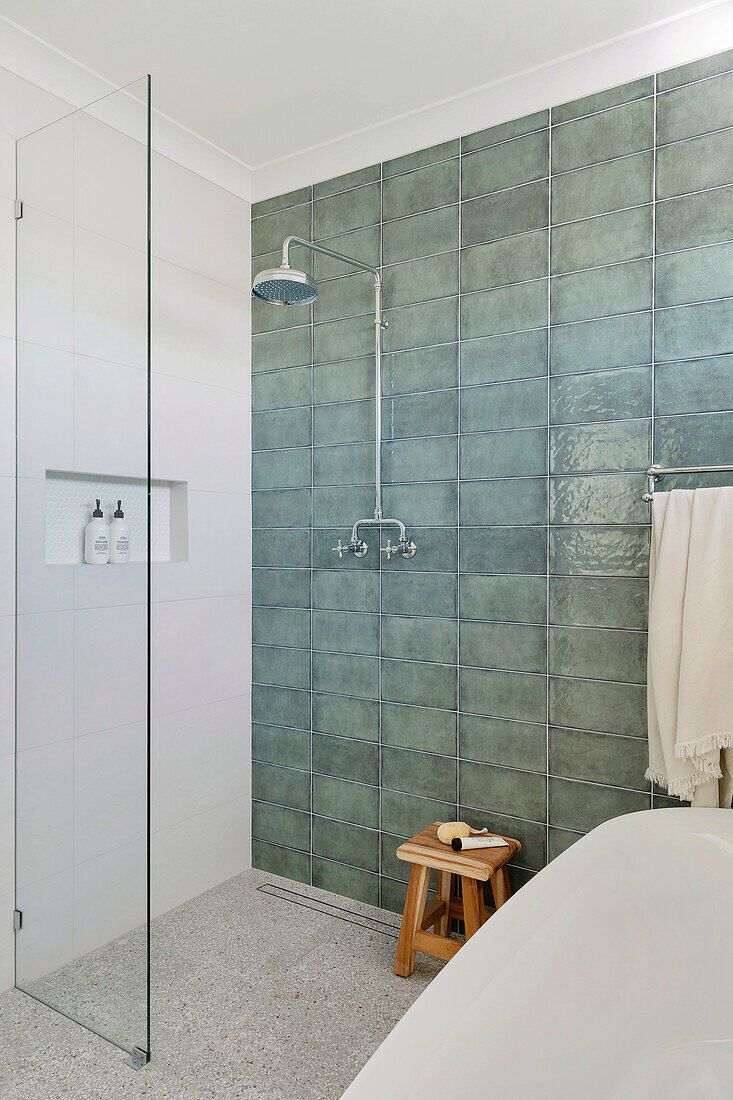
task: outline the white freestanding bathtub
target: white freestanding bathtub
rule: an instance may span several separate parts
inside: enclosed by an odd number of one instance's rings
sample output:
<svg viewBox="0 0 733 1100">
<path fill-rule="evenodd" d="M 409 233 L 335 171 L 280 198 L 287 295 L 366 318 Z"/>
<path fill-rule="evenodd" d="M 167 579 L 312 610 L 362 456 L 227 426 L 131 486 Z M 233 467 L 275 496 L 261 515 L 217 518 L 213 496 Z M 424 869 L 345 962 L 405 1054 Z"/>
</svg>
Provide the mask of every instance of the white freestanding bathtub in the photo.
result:
<svg viewBox="0 0 733 1100">
<path fill-rule="evenodd" d="M 344 1094 L 343 1100 L 445 1100 L 454 1096 L 500 1100 L 709 1100 L 733 1097 L 733 810 L 681 809 L 646 811 L 614 819 L 595 829 L 547 867 L 496 913 L 432 982 L 390 1034 Z"/>
</svg>

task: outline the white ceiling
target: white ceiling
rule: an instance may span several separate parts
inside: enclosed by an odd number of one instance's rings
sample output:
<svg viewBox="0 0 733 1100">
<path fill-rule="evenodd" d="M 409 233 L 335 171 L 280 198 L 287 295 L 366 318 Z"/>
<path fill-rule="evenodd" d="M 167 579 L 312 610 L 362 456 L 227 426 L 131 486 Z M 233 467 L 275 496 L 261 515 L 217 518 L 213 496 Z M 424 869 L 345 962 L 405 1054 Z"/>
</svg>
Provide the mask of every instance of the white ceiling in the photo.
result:
<svg viewBox="0 0 733 1100">
<path fill-rule="evenodd" d="M 689 0 L 358 0 L 52 0 L 0 0 L 0 14 L 113 83 L 122 85 L 150 71 L 155 108 L 250 167 L 255 169 L 544 65 L 695 9 Z"/>
</svg>

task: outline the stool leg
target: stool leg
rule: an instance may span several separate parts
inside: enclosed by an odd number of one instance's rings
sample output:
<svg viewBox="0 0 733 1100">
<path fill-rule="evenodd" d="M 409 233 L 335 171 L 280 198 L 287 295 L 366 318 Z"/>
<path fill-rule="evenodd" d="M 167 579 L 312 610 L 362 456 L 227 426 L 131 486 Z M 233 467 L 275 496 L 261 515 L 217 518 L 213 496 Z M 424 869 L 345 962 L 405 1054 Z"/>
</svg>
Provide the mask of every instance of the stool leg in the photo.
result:
<svg viewBox="0 0 733 1100">
<path fill-rule="evenodd" d="M 444 901 L 445 905 L 444 915 L 440 918 L 437 930 L 439 934 L 446 936 L 450 934 L 451 920 L 449 914 L 452 891 L 452 876 L 450 872 L 442 871 L 437 871 L 437 882 L 436 895 Z"/>
<path fill-rule="evenodd" d="M 495 902 L 496 909 L 500 908 L 511 896 L 511 888 L 507 868 L 503 866 L 495 872 L 491 879 L 491 884 Z"/>
<path fill-rule="evenodd" d="M 406 898 L 394 967 L 394 973 L 401 976 L 409 976 L 414 968 L 416 952 L 413 948 L 414 935 L 420 926 L 425 908 L 430 870 L 427 866 L 413 864 Z"/>
<path fill-rule="evenodd" d="M 476 880 L 461 875 L 463 902 L 463 911 L 466 941 L 478 931 L 481 925 L 481 908 L 478 895 L 478 884 Z"/>
</svg>

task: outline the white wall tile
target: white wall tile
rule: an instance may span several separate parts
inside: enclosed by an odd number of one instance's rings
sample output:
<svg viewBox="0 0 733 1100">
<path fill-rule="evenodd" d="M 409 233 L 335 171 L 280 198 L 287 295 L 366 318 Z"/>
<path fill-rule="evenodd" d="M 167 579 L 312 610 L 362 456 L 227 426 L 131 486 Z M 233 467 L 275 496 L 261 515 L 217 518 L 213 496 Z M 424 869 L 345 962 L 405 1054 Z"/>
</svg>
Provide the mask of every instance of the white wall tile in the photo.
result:
<svg viewBox="0 0 733 1100">
<path fill-rule="evenodd" d="M 13 616 L 1 616 L 0 621 L 0 757 L 14 752 L 15 744 L 15 620 Z"/>
<path fill-rule="evenodd" d="M 152 362 L 155 372 L 249 393 L 250 383 L 248 364 L 250 295 L 160 260 L 154 260 L 152 271 L 153 320 L 152 325 Z"/>
<path fill-rule="evenodd" d="M 77 958 L 142 924 L 146 918 L 147 890 L 146 863 L 146 842 L 141 840 L 76 866 L 74 870 L 74 954 Z M 146 991 L 146 957 L 142 940 L 139 952 L 134 951 L 128 965 L 140 968 L 139 994 L 142 1013 Z"/>
<path fill-rule="evenodd" d="M 0 477 L 0 615 L 12 614 L 15 609 L 15 480 L 11 477 Z"/>
<path fill-rule="evenodd" d="M 20 752 L 17 756 L 17 821 L 18 825 L 17 862 L 17 878 L 20 886 L 25 886 L 56 874 L 71 867 L 73 860 L 73 742 L 66 741 Z"/>
<path fill-rule="evenodd" d="M 15 332 L 15 235 L 14 202 L 8 198 L 0 198 L 0 336 L 13 337 Z"/>
<path fill-rule="evenodd" d="M 147 827 L 147 737 L 146 722 L 136 724 L 76 738 L 74 744 L 74 859 L 77 864 L 95 858 L 104 853 L 144 838 Z"/>
<path fill-rule="evenodd" d="M 159 715 L 203 705 L 213 701 L 243 695 L 249 691 L 250 673 L 246 644 L 250 618 L 250 600 L 244 596 L 225 597 L 154 604 L 153 612 L 152 647 L 153 713 Z"/>
<path fill-rule="evenodd" d="M 17 291 L 17 309 L 18 339 L 28 342 L 68 351 L 73 349 L 74 320 L 73 298 L 74 290 L 74 252 L 73 231 L 70 223 L 32 209 L 27 210 L 18 224 Z"/>
<path fill-rule="evenodd" d="M 14 942 L 15 938 L 12 928 L 12 913 L 15 906 L 14 894 L 10 893 L 0 897 L 0 992 L 10 988 L 14 982 Z"/>
<path fill-rule="evenodd" d="M 74 208 L 76 225 L 99 235 L 110 238 L 142 251 L 147 249 L 147 150 L 145 146 L 85 112 L 74 114 Z"/>
<path fill-rule="evenodd" d="M 141 369 L 76 355 L 74 361 L 74 469 L 81 472 L 140 478 L 146 476 L 148 447 L 147 400 L 148 393 L 147 372 Z"/>
<path fill-rule="evenodd" d="M 233 699 L 218 701 L 207 706 L 158 717 L 154 720 L 152 732 L 152 798 L 153 830 L 157 831 L 236 798 L 248 795 L 250 786 L 249 755 L 250 697 L 246 695 Z"/>
<path fill-rule="evenodd" d="M 74 145 L 73 116 L 68 115 L 24 137 L 18 142 L 17 159 L 17 194 L 24 204 L 24 216 L 31 208 L 71 222 L 74 215 L 74 172 L 73 155 Z"/>
<path fill-rule="evenodd" d="M 15 476 L 15 342 L 9 338 L 0 336 L 0 476 Z"/>
<path fill-rule="evenodd" d="M 17 416 L 18 438 L 18 472 L 23 477 L 44 478 L 47 469 L 64 470 L 73 469 L 74 364 L 73 353 L 19 341 L 17 349 L 18 365 Z"/>
<path fill-rule="evenodd" d="M 19 615 L 17 621 L 17 724 L 19 749 L 26 750 L 73 737 L 74 686 L 74 617 L 71 611 Z"/>
<path fill-rule="evenodd" d="M 17 904 L 24 914 L 24 924 L 22 935 L 17 938 L 17 983 L 20 988 L 26 988 L 35 980 L 49 974 L 73 959 L 73 871 L 69 869 L 62 873 L 22 888 L 18 891 Z"/>
<path fill-rule="evenodd" d="M 144 368 L 147 363 L 147 263 L 145 254 L 127 246 L 81 229 L 74 231 L 74 349 L 78 355 Z"/>
<path fill-rule="evenodd" d="M 15 170 L 15 137 L 10 133 L 0 127 L 0 195 L 4 197 L 14 199 L 16 193 Z"/>
<path fill-rule="evenodd" d="M 75 734 L 80 735 L 144 721 L 147 707 L 146 668 L 147 611 L 144 605 L 120 606 L 76 611 L 74 646 L 75 672 Z"/>
<path fill-rule="evenodd" d="M 17 544 L 18 548 L 17 569 L 17 605 L 19 614 L 60 610 L 73 607 L 73 572 L 63 566 L 45 565 L 46 544 L 45 478 L 23 478 L 17 480 Z"/>
<path fill-rule="evenodd" d="M 14 817 L 14 787 L 15 779 L 14 756 L 9 755 L 0 757 L 0 897 L 12 893 L 14 886 L 14 843 L 13 839 Z"/>
<path fill-rule="evenodd" d="M 72 567 L 74 578 L 74 601 L 76 609 L 111 607 L 127 604 L 141 604 L 147 600 L 147 564 L 142 562 L 129 562 L 124 565 L 110 565 L 106 567 L 91 567 L 85 564 Z"/>
</svg>

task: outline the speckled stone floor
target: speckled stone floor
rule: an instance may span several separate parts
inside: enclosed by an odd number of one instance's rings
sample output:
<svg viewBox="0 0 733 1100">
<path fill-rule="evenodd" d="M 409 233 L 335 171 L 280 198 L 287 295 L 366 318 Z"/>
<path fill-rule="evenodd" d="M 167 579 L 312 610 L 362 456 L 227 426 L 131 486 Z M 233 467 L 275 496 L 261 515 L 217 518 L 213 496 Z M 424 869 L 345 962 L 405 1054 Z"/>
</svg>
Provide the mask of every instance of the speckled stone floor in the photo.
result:
<svg viewBox="0 0 733 1100">
<path fill-rule="evenodd" d="M 397 978 L 392 972 L 399 917 L 307 887 L 296 888 L 311 897 L 380 921 L 369 928 L 294 903 L 283 895 L 294 884 L 254 870 L 229 881 L 158 919 L 153 925 L 152 1062 L 138 1073 L 124 1064 L 124 1053 L 16 990 L 0 995 L 0 1097 L 4 1100 L 94 1100 L 143 1097 L 156 1100 L 227 1100 L 240 1097 L 276 1100 L 337 1100 L 366 1060 L 440 968 L 439 962 L 420 956 L 411 979 Z M 257 889 L 267 882 L 277 887 L 275 893 Z M 97 952 L 93 970 L 104 971 Z"/>
</svg>

